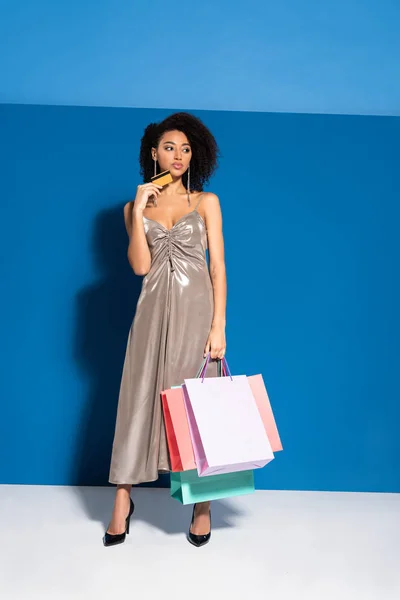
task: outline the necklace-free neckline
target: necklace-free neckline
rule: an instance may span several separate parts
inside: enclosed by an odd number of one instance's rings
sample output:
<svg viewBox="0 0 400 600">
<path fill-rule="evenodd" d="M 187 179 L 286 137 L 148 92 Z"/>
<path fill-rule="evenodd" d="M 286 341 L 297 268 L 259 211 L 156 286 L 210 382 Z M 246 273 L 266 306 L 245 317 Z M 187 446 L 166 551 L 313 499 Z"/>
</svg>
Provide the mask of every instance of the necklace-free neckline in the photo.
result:
<svg viewBox="0 0 400 600">
<path fill-rule="evenodd" d="M 172 231 L 178 224 L 180 221 L 189 215 L 195 213 L 197 213 L 198 216 L 205 225 L 204 220 L 198 211 L 197 208 L 196 208 L 183 215 L 173 224 L 171 228 L 168 228 L 160 222 L 154 219 L 152 219 L 144 215 L 142 216 L 146 219 L 155 223 L 161 227 L 168 232 Z"/>
</svg>

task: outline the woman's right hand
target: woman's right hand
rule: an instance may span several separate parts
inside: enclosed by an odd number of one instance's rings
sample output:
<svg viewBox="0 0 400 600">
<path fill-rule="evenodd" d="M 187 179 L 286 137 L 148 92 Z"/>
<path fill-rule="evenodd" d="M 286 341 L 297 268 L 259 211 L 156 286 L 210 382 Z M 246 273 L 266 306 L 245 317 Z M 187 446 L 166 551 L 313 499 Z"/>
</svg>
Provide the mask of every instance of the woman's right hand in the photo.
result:
<svg viewBox="0 0 400 600">
<path fill-rule="evenodd" d="M 151 196 L 158 197 L 162 189 L 162 186 L 149 182 L 150 183 L 141 184 L 137 186 L 137 191 L 133 206 L 133 212 L 141 215 L 146 207 Z"/>
</svg>

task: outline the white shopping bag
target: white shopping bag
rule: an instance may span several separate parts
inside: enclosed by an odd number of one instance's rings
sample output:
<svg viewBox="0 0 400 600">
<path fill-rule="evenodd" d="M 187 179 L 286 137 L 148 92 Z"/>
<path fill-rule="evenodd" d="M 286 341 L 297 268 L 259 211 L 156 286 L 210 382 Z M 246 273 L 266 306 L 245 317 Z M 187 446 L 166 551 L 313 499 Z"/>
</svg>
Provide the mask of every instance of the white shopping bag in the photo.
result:
<svg viewBox="0 0 400 600">
<path fill-rule="evenodd" d="M 246 375 L 231 375 L 225 359 L 223 358 L 229 377 L 204 377 L 210 356 L 209 354 L 199 377 L 184 380 L 183 391 L 198 474 L 202 476 L 261 468 L 271 461 L 274 457 L 256 402 Z"/>
</svg>

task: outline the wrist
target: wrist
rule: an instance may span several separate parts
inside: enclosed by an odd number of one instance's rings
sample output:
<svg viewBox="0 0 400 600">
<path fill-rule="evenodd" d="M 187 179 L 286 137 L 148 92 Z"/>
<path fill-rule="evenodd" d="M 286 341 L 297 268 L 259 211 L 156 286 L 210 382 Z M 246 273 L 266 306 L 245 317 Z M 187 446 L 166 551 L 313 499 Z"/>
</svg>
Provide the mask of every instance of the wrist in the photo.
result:
<svg viewBox="0 0 400 600">
<path fill-rule="evenodd" d="M 212 322 L 212 328 L 223 328 L 223 330 L 226 326 L 226 324 L 225 319 L 214 319 Z"/>
</svg>

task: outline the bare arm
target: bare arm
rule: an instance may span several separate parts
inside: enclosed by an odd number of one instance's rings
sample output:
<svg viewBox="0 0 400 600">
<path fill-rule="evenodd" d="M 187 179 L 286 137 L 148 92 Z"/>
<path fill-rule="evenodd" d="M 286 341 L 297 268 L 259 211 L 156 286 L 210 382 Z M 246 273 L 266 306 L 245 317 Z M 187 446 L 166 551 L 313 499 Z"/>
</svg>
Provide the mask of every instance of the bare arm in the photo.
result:
<svg viewBox="0 0 400 600">
<path fill-rule="evenodd" d="M 142 215 L 141 213 L 134 210 L 134 202 L 128 202 L 124 207 L 124 217 L 126 229 L 129 237 L 129 244 L 127 254 L 129 262 L 135 274 L 141 276 L 145 275 L 149 272 L 151 264 L 151 256 L 146 237 Z"/>
<path fill-rule="evenodd" d="M 162 186 L 150 182 L 145 184 L 141 184 L 137 186 L 137 192 L 133 202 L 128 202 L 124 207 L 124 217 L 126 229 L 129 237 L 129 244 L 127 253 L 129 262 L 135 274 L 140 275 L 145 275 L 149 272 L 151 265 L 151 254 L 148 245 L 143 220 L 143 211 L 147 204 L 150 196 L 154 196 L 158 197 L 162 189 Z"/>
<path fill-rule="evenodd" d="M 218 196 L 212 193 L 206 193 L 203 199 L 205 214 L 205 219 L 208 237 L 208 243 L 210 262 L 210 274 L 213 286 L 214 298 L 214 312 L 212 326 L 224 329 L 226 324 L 226 301 L 227 291 L 226 272 L 224 254 L 224 244 L 222 228 L 222 215 Z"/>
</svg>

